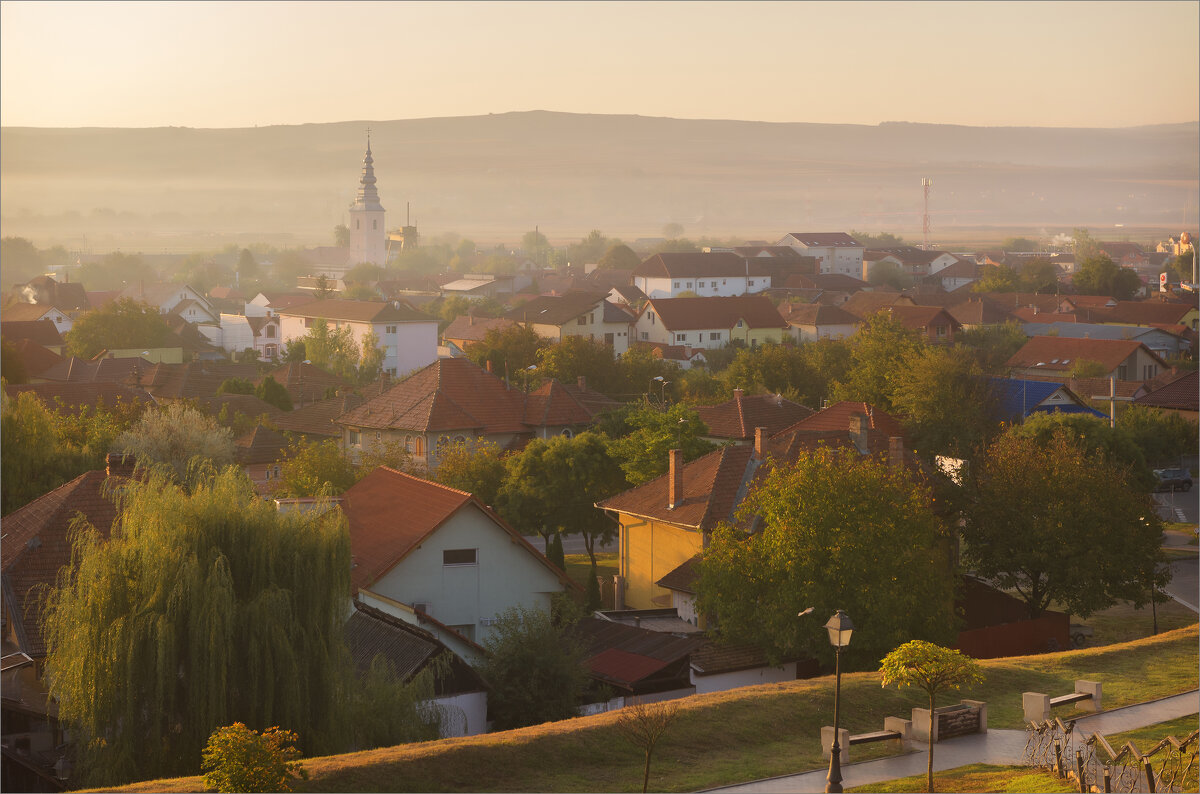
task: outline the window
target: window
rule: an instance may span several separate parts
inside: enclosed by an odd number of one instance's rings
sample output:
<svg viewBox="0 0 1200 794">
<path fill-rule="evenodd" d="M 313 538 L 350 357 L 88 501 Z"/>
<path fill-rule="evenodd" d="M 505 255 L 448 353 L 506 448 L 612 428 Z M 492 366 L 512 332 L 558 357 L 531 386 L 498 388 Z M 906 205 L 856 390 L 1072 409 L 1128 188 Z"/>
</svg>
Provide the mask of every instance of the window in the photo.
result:
<svg viewBox="0 0 1200 794">
<path fill-rule="evenodd" d="M 375 440 L 380 442 L 381 438 L 381 432 L 376 430 L 375 435 Z"/>
<path fill-rule="evenodd" d="M 264 334 L 266 338 L 275 338 L 275 328 L 273 325 L 269 325 L 264 328 Z"/>
<path fill-rule="evenodd" d="M 720 332 L 710 332 L 710 341 L 720 341 L 721 337 Z"/>
<path fill-rule="evenodd" d="M 940 325 L 935 327 L 935 332 L 937 337 L 943 337 L 947 334 L 947 329 L 945 325 Z"/>
<path fill-rule="evenodd" d="M 477 549 L 472 548 L 470 549 L 465 549 L 443 550 L 443 563 L 445 566 L 466 565 L 473 565 L 477 564 Z"/>
<path fill-rule="evenodd" d="M 391 367 L 386 370 L 389 375 L 394 376 L 397 374 L 397 368 L 393 367 Z"/>
<path fill-rule="evenodd" d="M 385 326 L 385 334 L 397 334 L 397 325 Z"/>
<path fill-rule="evenodd" d="M 352 429 L 349 432 L 349 444 L 352 446 L 361 446 L 361 439 L 359 431 Z"/>
<path fill-rule="evenodd" d="M 755 280 L 751 279 L 748 282 L 750 286 L 754 286 L 755 284 Z"/>
<path fill-rule="evenodd" d="M 1149 365 L 1144 365 L 1143 380 L 1150 380 L 1156 376 L 1156 365 L 1151 364 Z"/>
<path fill-rule="evenodd" d="M 641 332 L 640 333 L 640 339 L 643 340 L 648 340 L 648 333 L 649 332 L 643 331 Z"/>
<path fill-rule="evenodd" d="M 455 444 L 459 444 L 466 445 L 466 440 L 465 436 L 461 435 L 456 435 L 453 440 Z"/>
<path fill-rule="evenodd" d="M 424 439 L 421 435 L 414 437 L 414 444 L 413 451 L 414 455 L 424 455 Z"/>
<path fill-rule="evenodd" d="M 701 281 L 697 283 L 699 288 L 704 288 L 705 286 L 705 282 Z"/>
<path fill-rule="evenodd" d="M 561 435 L 569 439 L 573 437 L 573 431 L 569 428 L 565 428 L 561 431 Z"/>
<path fill-rule="evenodd" d="M 677 333 L 675 337 L 675 342 L 686 342 L 686 334 L 682 333 Z"/>
<path fill-rule="evenodd" d="M 686 283 L 686 287 L 687 289 L 691 289 L 693 285 L 694 284 L 690 281 Z"/>
<path fill-rule="evenodd" d="M 582 326 L 587 325 L 587 317 L 582 315 L 577 318 L 577 325 Z"/>
<path fill-rule="evenodd" d="M 727 281 L 726 279 L 722 279 L 722 285 L 726 285 Z M 714 285 L 715 287 L 715 283 L 714 281 Z"/>
<path fill-rule="evenodd" d="M 304 321 L 304 327 L 307 328 L 311 328 L 312 326 L 312 318 L 305 318 Z"/>
<path fill-rule="evenodd" d="M 655 320 L 656 320 L 654 312 L 648 312 L 648 316 L 650 320 L 652 325 L 655 324 Z"/>
<path fill-rule="evenodd" d="M 743 320 L 739 319 L 736 324 L 736 328 L 741 328 L 745 326 Z"/>
<path fill-rule="evenodd" d="M 681 286 L 679 281 L 675 281 L 674 283 L 673 281 L 673 288 L 677 289 Z"/>
<path fill-rule="evenodd" d="M 406 434 L 404 444 L 405 442 L 405 448 L 407 452 L 412 453 L 414 450 L 414 441 L 413 436 Z"/>
<path fill-rule="evenodd" d="M 280 477 L 280 466 L 277 465 L 273 467 L 274 475 L 275 479 L 279 479 Z"/>
<path fill-rule="evenodd" d="M 376 231 L 378 227 L 378 223 L 377 219 L 373 219 L 372 224 L 372 229 Z"/>
<path fill-rule="evenodd" d="M 1119 365 L 1117 373 L 1117 380 L 1126 380 L 1127 370 L 1126 365 Z"/>
</svg>

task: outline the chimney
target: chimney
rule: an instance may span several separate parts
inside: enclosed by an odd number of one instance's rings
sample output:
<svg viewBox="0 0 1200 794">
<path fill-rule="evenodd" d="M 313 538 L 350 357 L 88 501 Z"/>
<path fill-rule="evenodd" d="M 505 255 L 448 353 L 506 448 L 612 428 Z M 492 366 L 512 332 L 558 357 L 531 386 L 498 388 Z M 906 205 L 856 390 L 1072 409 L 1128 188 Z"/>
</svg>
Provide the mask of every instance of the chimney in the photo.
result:
<svg viewBox="0 0 1200 794">
<path fill-rule="evenodd" d="M 754 434 L 754 449 L 757 457 L 762 458 L 764 454 L 764 445 L 766 429 L 765 427 L 755 427 Z"/>
<path fill-rule="evenodd" d="M 869 423 L 867 418 L 864 414 L 858 413 L 850 415 L 849 428 L 849 432 L 853 442 L 860 453 L 865 455 L 869 453 L 868 433 Z"/>
<path fill-rule="evenodd" d="M 131 455 L 125 455 L 114 453 L 108 453 L 105 460 L 106 466 L 106 476 L 111 477 L 115 476 L 130 477 L 133 475 L 136 462 L 135 458 Z"/>
<path fill-rule="evenodd" d="M 578 389 L 582 392 L 587 391 L 587 381 L 585 375 L 579 375 L 577 378 L 577 385 Z"/>
<path fill-rule="evenodd" d="M 889 437 L 889 466 L 894 471 L 899 471 L 903 469 L 905 461 L 905 450 L 904 439 L 901 437 Z"/>
<path fill-rule="evenodd" d="M 485 362 L 485 368 L 488 373 L 493 373 L 493 366 L 491 360 L 487 359 Z"/>
<path fill-rule="evenodd" d="M 473 327 L 475 318 L 473 313 L 469 311 L 468 316 L 468 325 Z"/>
<path fill-rule="evenodd" d="M 668 508 L 673 509 L 682 503 L 684 497 L 683 484 L 683 462 L 681 449 L 671 449 L 669 453 L 669 499 Z"/>
<path fill-rule="evenodd" d="M 733 391 L 733 395 L 735 400 L 740 401 L 742 398 L 744 393 L 741 388 L 735 388 Z"/>
</svg>

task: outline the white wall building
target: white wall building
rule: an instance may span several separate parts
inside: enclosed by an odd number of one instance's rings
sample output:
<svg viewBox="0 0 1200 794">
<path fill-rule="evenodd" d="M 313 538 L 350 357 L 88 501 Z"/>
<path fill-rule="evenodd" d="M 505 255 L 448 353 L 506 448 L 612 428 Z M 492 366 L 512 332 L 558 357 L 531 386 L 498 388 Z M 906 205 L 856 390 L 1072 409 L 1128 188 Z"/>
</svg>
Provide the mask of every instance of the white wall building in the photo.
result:
<svg viewBox="0 0 1200 794">
<path fill-rule="evenodd" d="M 350 327 L 360 349 L 368 332 L 374 331 L 384 352 L 383 370 L 393 376 L 401 376 L 426 366 L 437 360 L 438 324 L 436 319 L 398 303 L 331 299 L 314 301 L 278 311 L 282 344 L 306 335 L 317 320 L 324 319 L 331 328 Z"/>
<path fill-rule="evenodd" d="M 819 261 L 820 273 L 838 273 L 858 278 L 863 276 L 863 260 L 864 246 L 846 233 L 789 233 L 779 241 L 776 245 L 789 246 L 802 255 L 816 257 Z"/>
<path fill-rule="evenodd" d="M 771 287 L 771 277 L 757 257 L 744 257 L 731 252 L 710 252 L 706 253 L 662 253 L 650 257 L 634 270 L 633 279 L 634 285 L 651 298 L 672 298 L 684 293 L 694 293 L 699 297 L 721 296 L 738 296 L 760 292 Z"/>
<path fill-rule="evenodd" d="M 382 266 L 386 264 L 387 250 L 387 235 L 385 227 L 385 210 L 380 204 L 373 167 L 373 159 L 368 135 L 367 147 L 356 200 L 349 209 L 350 248 L 348 262 L 351 266 L 365 262 Z"/>
</svg>

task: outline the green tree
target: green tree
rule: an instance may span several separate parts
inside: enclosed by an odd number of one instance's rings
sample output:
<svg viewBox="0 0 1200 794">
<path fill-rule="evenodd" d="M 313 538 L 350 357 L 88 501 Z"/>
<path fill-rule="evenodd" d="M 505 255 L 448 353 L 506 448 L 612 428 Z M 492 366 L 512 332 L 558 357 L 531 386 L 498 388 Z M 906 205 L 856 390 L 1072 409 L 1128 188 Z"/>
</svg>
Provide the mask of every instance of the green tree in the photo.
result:
<svg viewBox="0 0 1200 794">
<path fill-rule="evenodd" d="M 554 620 L 549 612 L 513 607 L 498 615 L 492 632 L 483 643 L 486 654 L 478 670 L 491 687 L 488 702 L 496 730 L 504 730 L 574 717 L 587 684 L 582 644 L 568 622 Z"/>
<path fill-rule="evenodd" d="M 281 730 L 276 726 L 259 733 L 238 722 L 213 732 L 202 752 L 201 765 L 205 786 L 220 792 L 267 792 L 290 791 L 296 776 L 306 780 L 307 774 L 298 761 L 301 752 L 293 746 L 299 739 L 294 732 Z"/>
<path fill-rule="evenodd" d="M 259 277 L 259 266 L 252 252 L 248 248 L 243 248 L 240 253 L 236 267 L 236 271 L 240 279 L 249 282 Z"/>
<path fill-rule="evenodd" d="M 715 445 L 703 439 L 709 430 L 694 409 L 682 404 L 677 404 L 665 411 L 648 406 L 629 412 L 624 419 L 630 430 L 627 435 L 611 440 L 608 445 L 611 457 L 619 462 L 629 483 L 634 486 L 641 485 L 667 472 L 669 449 L 682 449 L 685 461 L 691 461 L 715 449 Z"/>
<path fill-rule="evenodd" d="M 1080 262 L 1077 254 L 1077 267 L 1071 284 L 1079 294 L 1110 296 L 1119 300 L 1130 300 L 1141 287 L 1141 281 L 1135 272 L 1117 265 L 1105 254 L 1087 257 Z"/>
<path fill-rule="evenodd" d="M 1039 617 L 1054 601 L 1064 605 L 1070 613 L 1086 617 L 1119 601 L 1146 602 L 1143 572 L 1153 566 L 1159 553 L 1161 526 L 1146 493 L 1131 483 L 1125 468 L 1113 462 L 1101 449 L 1088 449 L 1063 428 L 1054 433 L 1048 443 L 1010 433 L 1000 437 L 969 472 L 965 488 L 963 536 L 965 541 L 964 561 L 979 576 L 1017 594 L 1026 604 L 1031 618 Z"/>
<path fill-rule="evenodd" d="M 934 726 L 936 722 L 934 718 L 937 694 L 948 689 L 958 689 L 980 683 L 984 680 L 981 669 L 976 661 L 957 650 L 948 649 L 929 642 L 914 640 L 898 647 L 881 660 L 881 685 L 886 688 L 890 686 L 919 688 L 927 694 L 930 714 L 927 757 L 926 791 L 934 792 L 933 770 Z"/>
<path fill-rule="evenodd" d="M 576 335 L 562 337 L 560 342 L 549 345 L 538 350 L 537 375 L 542 378 L 554 378 L 564 383 L 575 384 L 579 376 L 587 376 L 588 386 L 608 395 L 618 394 L 623 386 L 618 367 L 611 348 L 600 341 Z"/>
<path fill-rule="evenodd" d="M 1008 237 L 1001 244 L 1001 249 L 1006 252 L 1034 252 L 1039 249 L 1039 245 L 1037 241 L 1021 237 Z"/>
<path fill-rule="evenodd" d="M 833 399 L 861 401 L 888 412 L 893 410 L 892 397 L 896 377 L 907 359 L 922 349 L 925 344 L 918 332 L 907 329 L 885 311 L 881 311 L 869 318 L 847 342 L 850 352 L 850 366 L 844 381 L 836 382 L 831 389 Z"/>
<path fill-rule="evenodd" d="M 261 400 L 278 408 L 283 411 L 293 411 L 293 404 L 289 393 L 283 385 L 274 380 L 273 376 L 267 375 L 259 385 L 255 387 L 253 393 Z"/>
<path fill-rule="evenodd" d="M 345 521 L 337 509 L 282 513 L 256 495 L 250 481 L 233 466 L 197 482 L 190 492 L 172 483 L 162 471 L 129 482 L 117 495 L 120 525 L 106 542 L 89 526 L 76 535 L 74 565 L 47 597 L 43 623 L 47 646 L 45 678 L 62 720 L 74 733 L 82 779 L 89 787 L 197 772 L 202 748 L 213 729 L 238 721 L 253 725 L 285 725 L 303 735 L 309 754 L 340 750 L 349 720 L 341 707 L 349 663 L 341 634 L 348 608 L 350 550 Z"/>
<path fill-rule="evenodd" d="M 435 476 L 437 482 L 472 494 L 486 505 L 493 506 L 497 505 L 497 496 L 505 476 L 505 464 L 500 446 L 493 442 L 480 441 L 473 444 L 456 443 L 443 449 Z"/>
<path fill-rule="evenodd" d="M 981 279 L 972 285 L 972 291 L 977 292 L 1002 293 L 1016 292 L 1022 289 L 1021 276 L 1012 268 L 1005 265 L 997 265 L 989 269 Z"/>
<path fill-rule="evenodd" d="M 742 388 L 747 395 L 766 392 L 782 394 L 786 398 L 818 407 L 826 384 L 821 374 L 812 370 L 802 346 L 769 343 L 753 349 L 740 349 L 731 364 L 718 376 L 725 386 L 725 393 L 731 394 L 734 388 Z"/>
<path fill-rule="evenodd" d="M 634 270 L 641 264 L 641 258 L 628 246 L 624 244 L 615 244 L 610 246 L 598 262 L 599 269 Z"/>
<path fill-rule="evenodd" d="M 349 248 L 351 239 L 350 230 L 345 224 L 339 224 L 334 227 L 334 241 L 336 247 Z"/>
<path fill-rule="evenodd" d="M 21 237 L 7 236 L 0 239 L 0 260 L 3 264 L 6 279 L 9 283 L 16 284 L 24 283 L 41 274 L 45 271 L 45 266 L 38 250 L 30 240 Z"/>
<path fill-rule="evenodd" d="M 1055 293 L 1059 290 L 1058 269 L 1054 264 L 1045 258 L 1036 258 L 1024 263 L 1020 275 L 1022 291 L 1037 293 Z"/>
<path fill-rule="evenodd" d="M 908 473 L 848 450 L 821 448 L 789 465 L 768 464 L 766 476 L 741 504 L 737 518 L 753 532 L 737 526 L 719 525 L 702 559 L 697 587 L 699 610 L 716 618 L 718 636 L 731 642 L 761 644 L 773 660 L 802 652 L 832 664 L 834 651 L 824 637 L 795 619 L 798 611 L 811 605 L 819 615 L 844 609 L 856 623 L 855 643 L 844 650 L 842 664 L 863 668 L 895 645 L 914 638 L 951 642 L 955 635 L 949 534 L 933 514 L 930 490 L 912 480 Z"/>
<path fill-rule="evenodd" d="M 1174 258 L 1167 268 L 1169 275 L 1169 280 L 1177 283 L 1192 282 L 1194 251 L 1185 251 Z"/>
<path fill-rule="evenodd" d="M 382 365 L 386 356 L 386 350 L 380 346 L 380 340 L 373 328 L 363 336 L 361 358 L 358 364 L 358 381 L 362 386 L 371 383 L 378 379 L 382 371 Z"/>
<path fill-rule="evenodd" d="M 649 396 L 651 391 L 665 394 L 665 399 L 673 401 L 678 398 L 679 393 L 678 386 L 684 373 L 678 366 L 655 356 L 651 347 L 636 345 L 629 349 L 616 360 L 616 370 L 618 383 L 609 394 L 616 399 L 625 399 L 631 396 L 645 394 Z M 661 377 L 668 382 L 664 390 L 657 382 L 651 383 L 657 377 Z"/>
<path fill-rule="evenodd" d="M 394 665 L 378 654 L 354 691 L 349 703 L 354 717 L 354 749 L 364 750 L 410 742 L 440 739 L 442 713 L 434 702 L 437 692 L 437 682 L 450 672 L 445 655 L 437 657 L 418 674 L 406 681 L 397 676 Z"/>
<path fill-rule="evenodd" d="M 235 449 L 229 429 L 221 427 L 213 418 L 184 403 L 171 403 L 162 409 L 146 411 L 134 425 L 115 439 L 113 445 L 117 451 L 134 456 L 140 465 L 164 464 L 170 468 L 179 482 L 188 482 L 191 478 L 189 471 L 195 461 L 203 461 L 220 468 L 233 462 Z"/>
<path fill-rule="evenodd" d="M 1096 256 L 1100 254 L 1099 242 L 1092 238 L 1088 229 L 1077 227 L 1072 231 L 1072 247 L 1076 262 L 1080 262 L 1088 258 Z"/>
<path fill-rule="evenodd" d="M 669 222 L 663 226 L 662 231 L 665 238 L 670 239 L 676 239 L 680 237 L 685 230 L 684 226 L 676 222 Z"/>
<path fill-rule="evenodd" d="M 1008 322 L 999 326 L 983 326 L 964 330 L 955 335 L 956 342 L 972 352 L 984 372 L 991 374 L 1003 374 L 1006 370 L 1006 362 L 1023 346 L 1028 342 L 1028 338 L 1019 322 Z"/>
<path fill-rule="evenodd" d="M 546 554 L 547 559 L 561 570 L 566 570 L 565 556 L 561 533 L 554 533 L 548 540 L 548 548 Z"/>
<path fill-rule="evenodd" d="M 97 262 L 89 262 L 79 267 L 78 280 L 92 289 L 116 290 L 158 281 L 158 276 L 154 269 L 136 254 L 126 254 L 119 251 L 107 254 Z"/>
<path fill-rule="evenodd" d="M 314 320 L 307 334 L 302 339 L 308 362 L 348 379 L 354 378 L 360 358 L 360 350 L 349 325 L 332 329 L 323 317 Z"/>
<path fill-rule="evenodd" d="M 371 301 L 379 301 L 381 297 L 377 289 L 366 283 L 357 283 L 347 287 L 347 289 L 342 293 L 341 297 L 348 300 Z"/>
<path fill-rule="evenodd" d="M 254 384 L 244 378 L 232 377 L 223 381 L 218 388 L 216 392 L 217 395 L 230 394 L 240 394 L 249 395 L 254 394 L 255 390 Z"/>
<path fill-rule="evenodd" d="M 884 232 L 874 234 L 852 230 L 849 234 L 853 239 L 859 242 L 866 248 L 881 249 L 904 246 L 909 245 L 902 238 L 893 234 Z"/>
<path fill-rule="evenodd" d="M 908 354 L 894 378 L 892 405 L 900 414 L 917 450 L 931 460 L 936 454 L 968 459 L 979 446 L 991 440 L 1000 430 L 991 389 L 976 360 L 964 349 L 927 346 Z"/>
<path fill-rule="evenodd" d="M 889 261 L 881 261 L 871 268 L 868 280 L 874 287 L 887 286 L 899 291 L 910 288 L 914 283 L 915 279 L 912 275 L 906 272 L 898 265 Z"/>
<path fill-rule="evenodd" d="M 538 364 L 538 351 L 550 345 L 549 341 L 539 336 L 532 330 L 520 325 L 513 325 L 501 331 L 489 330 L 481 342 L 470 346 L 466 352 L 468 358 L 474 363 L 485 368 L 490 361 L 493 373 L 500 377 L 511 378 L 519 382 L 522 373 L 527 367 Z"/>
<path fill-rule="evenodd" d="M 325 440 L 309 443 L 294 441 L 285 451 L 281 471 L 280 496 L 307 497 L 320 495 L 327 486 L 333 495 L 339 495 L 356 482 L 358 478 L 356 470 L 341 452 L 336 441 Z"/>
<path fill-rule="evenodd" d="M 328 299 L 334 296 L 335 291 L 333 282 L 323 273 L 318 275 L 313 296 L 319 300 Z"/>
<path fill-rule="evenodd" d="M 580 265 L 587 263 L 597 263 L 610 247 L 610 240 L 599 230 L 592 229 L 588 235 L 578 243 L 568 246 L 566 254 L 568 261 Z"/>
<path fill-rule="evenodd" d="M 1125 432 L 1141 452 L 1148 465 L 1162 467 L 1177 464 L 1182 456 L 1195 448 L 1197 436 L 1197 424 L 1174 412 L 1163 411 L 1138 405 L 1131 405 L 1121 410 L 1117 420 L 1118 428 Z"/>
<path fill-rule="evenodd" d="M 64 337 L 68 354 L 84 358 L 91 358 L 105 349 L 126 349 L 136 347 L 164 347 L 177 345 L 178 341 L 156 309 L 144 303 L 140 303 L 129 298 L 122 298 L 103 307 L 86 313 L 79 317 Z"/>
<path fill-rule="evenodd" d="M 1128 429 L 1120 424 L 1115 428 L 1110 427 L 1109 421 L 1092 415 L 1039 412 L 1026 418 L 1023 423 L 1012 426 L 1006 431 L 1008 435 L 1031 439 L 1041 446 L 1048 446 L 1055 434 L 1064 430 L 1077 443 L 1092 453 L 1105 456 L 1126 470 L 1131 484 L 1147 492 L 1152 488 L 1155 482 L 1141 450 Z"/>
<path fill-rule="evenodd" d="M 0 343 L 0 373 L 8 384 L 24 384 L 28 378 L 23 360 L 15 345 L 7 339 L 2 339 Z"/>
<path fill-rule="evenodd" d="M 254 348 L 246 348 L 234 354 L 233 359 L 236 363 L 253 364 L 257 364 L 259 360 L 258 353 Z"/>
</svg>

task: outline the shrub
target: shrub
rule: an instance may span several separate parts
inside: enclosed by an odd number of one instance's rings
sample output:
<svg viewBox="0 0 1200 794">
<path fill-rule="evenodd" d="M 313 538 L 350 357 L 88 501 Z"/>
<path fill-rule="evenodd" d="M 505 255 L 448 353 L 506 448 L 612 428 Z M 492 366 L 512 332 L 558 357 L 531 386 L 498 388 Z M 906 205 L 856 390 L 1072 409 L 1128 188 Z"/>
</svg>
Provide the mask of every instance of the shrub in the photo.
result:
<svg viewBox="0 0 1200 794">
<path fill-rule="evenodd" d="M 290 784 L 297 775 L 307 781 L 307 773 L 296 760 L 300 754 L 293 744 L 299 739 L 294 732 L 281 730 L 277 727 L 268 728 L 260 734 L 239 722 L 213 731 L 201 755 L 204 784 L 221 792 L 263 792 L 292 791 Z"/>
</svg>

